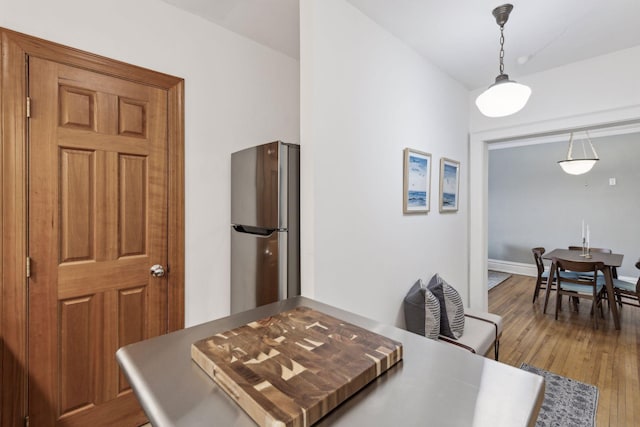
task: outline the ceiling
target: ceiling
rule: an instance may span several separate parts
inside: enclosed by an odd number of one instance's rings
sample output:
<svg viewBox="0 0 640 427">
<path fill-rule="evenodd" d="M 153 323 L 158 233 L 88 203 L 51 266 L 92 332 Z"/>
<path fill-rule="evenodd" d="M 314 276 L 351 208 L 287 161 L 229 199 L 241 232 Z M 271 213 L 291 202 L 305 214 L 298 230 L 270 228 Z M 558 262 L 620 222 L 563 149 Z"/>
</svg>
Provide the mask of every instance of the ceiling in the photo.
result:
<svg viewBox="0 0 640 427">
<path fill-rule="evenodd" d="M 640 0 L 511 0 L 514 9 L 505 27 L 505 72 L 515 78 L 638 45 L 640 45 Z M 415 0 L 346 0 L 380 25 L 412 47 L 431 62 L 469 89 L 490 85 L 498 74 L 499 28 L 490 12 L 502 2 L 498 0 L 459 0 L 455 1 Z M 299 58 L 299 15 L 298 0 L 163 0 L 294 58 Z"/>
</svg>

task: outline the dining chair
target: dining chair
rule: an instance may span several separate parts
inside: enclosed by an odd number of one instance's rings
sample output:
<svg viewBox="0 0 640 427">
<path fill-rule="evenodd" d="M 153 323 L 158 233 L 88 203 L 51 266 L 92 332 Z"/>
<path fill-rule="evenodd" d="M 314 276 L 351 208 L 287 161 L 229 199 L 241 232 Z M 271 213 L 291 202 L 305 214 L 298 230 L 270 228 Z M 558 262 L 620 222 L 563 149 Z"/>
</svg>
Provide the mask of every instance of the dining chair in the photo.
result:
<svg viewBox="0 0 640 427">
<path fill-rule="evenodd" d="M 614 291 L 618 305 L 622 308 L 622 304 L 640 307 L 640 277 L 635 284 L 633 283 L 614 279 L 613 283 L 614 287 Z M 640 259 L 635 264 L 636 268 L 640 270 Z"/>
<path fill-rule="evenodd" d="M 596 308 L 600 308 L 600 314 L 603 318 L 602 303 L 602 292 L 605 287 L 604 282 L 597 279 L 597 272 L 604 269 L 604 263 L 600 262 L 581 261 L 579 262 L 557 258 L 553 258 L 553 262 L 556 266 L 556 304 L 555 319 L 558 320 L 558 313 L 561 302 L 562 296 L 566 295 L 571 297 L 588 299 L 592 300 L 592 308 L 591 313 L 594 319 L 594 328 L 598 329 L 598 317 L 595 312 Z M 561 274 L 562 269 L 576 273 L 578 275 L 571 275 Z M 581 273 L 593 273 L 590 277 Z"/>
<path fill-rule="evenodd" d="M 532 302 L 534 303 L 538 297 L 540 290 L 546 290 L 549 280 L 549 271 L 546 271 L 544 265 L 542 256 L 546 251 L 544 247 L 534 247 L 532 251 L 537 269 L 537 278 L 534 291 L 533 298 Z M 567 276 L 577 277 L 577 274 L 569 272 L 564 271 L 560 273 Z M 551 283 L 551 290 L 555 289 L 555 278 L 552 278 Z"/>
<path fill-rule="evenodd" d="M 546 289 L 548 285 L 549 280 L 548 279 L 549 272 L 545 270 L 543 261 L 542 256 L 546 251 L 544 247 L 534 247 L 532 251 L 537 269 L 537 280 L 536 280 L 532 302 L 535 303 L 536 300 L 541 289 Z"/>
</svg>

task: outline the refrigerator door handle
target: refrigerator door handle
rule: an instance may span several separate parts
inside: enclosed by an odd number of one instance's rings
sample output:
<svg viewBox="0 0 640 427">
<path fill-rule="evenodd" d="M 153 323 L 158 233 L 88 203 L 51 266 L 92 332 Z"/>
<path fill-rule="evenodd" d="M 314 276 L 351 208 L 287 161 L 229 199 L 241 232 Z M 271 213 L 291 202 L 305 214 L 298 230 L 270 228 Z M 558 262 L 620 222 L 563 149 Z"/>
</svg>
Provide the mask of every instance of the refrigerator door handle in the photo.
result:
<svg viewBox="0 0 640 427">
<path fill-rule="evenodd" d="M 258 227 L 247 226 L 243 225 L 232 225 L 232 228 L 237 232 L 256 235 L 266 237 L 270 236 L 274 232 L 279 230 L 276 229 L 266 229 Z"/>
</svg>

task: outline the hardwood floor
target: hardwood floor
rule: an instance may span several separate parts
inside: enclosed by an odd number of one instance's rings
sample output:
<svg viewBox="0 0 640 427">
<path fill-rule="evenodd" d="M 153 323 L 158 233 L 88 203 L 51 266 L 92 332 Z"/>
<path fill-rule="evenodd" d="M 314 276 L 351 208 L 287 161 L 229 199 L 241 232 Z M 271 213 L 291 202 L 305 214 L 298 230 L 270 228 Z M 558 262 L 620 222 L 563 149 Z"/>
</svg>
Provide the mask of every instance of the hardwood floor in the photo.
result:
<svg viewBox="0 0 640 427">
<path fill-rule="evenodd" d="M 615 331 L 612 318 L 605 303 L 604 319 L 599 319 L 599 330 L 594 330 L 590 316 L 591 301 L 581 300 L 578 314 L 572 310 L 566 298 L 562 301 L 562 309 L 556 322 L 555 317 L 555 293 L 550 299 L 547 313 L 543 315 L 544 291 L 536 302 L 532 303 L 535 279 L 527 276 L 515 275 L 489 291 L 489 310 L 504 317 L 504 329 L 500 345 L 500 361 L 516 367 L 526 363 L 583 382 L 596 385 L 599 390 L 597 417 L 597 426 L 640 426 L 640 370 L 639 365 L 640 343 L 640 308 L 625 306 L 620 310 L 621 330 Z"/>
</svg>

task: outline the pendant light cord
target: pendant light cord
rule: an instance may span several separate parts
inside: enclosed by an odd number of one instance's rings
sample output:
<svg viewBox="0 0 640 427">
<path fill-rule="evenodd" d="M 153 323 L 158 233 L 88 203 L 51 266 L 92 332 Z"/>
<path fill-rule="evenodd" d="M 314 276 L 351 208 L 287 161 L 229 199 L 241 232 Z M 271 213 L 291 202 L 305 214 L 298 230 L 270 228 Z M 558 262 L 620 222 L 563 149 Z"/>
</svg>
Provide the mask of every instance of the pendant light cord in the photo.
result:
<svg viewBox="0 0 640 427">
<path fill-rule="evenodd" d="M 504 25 L 500 25 L 500 43 L 499 64 L 499 69 L 500 75 L 504 74 Z"/>
<path fill-rule="evenodd" d="M 568 151 L 566 160 L 573 160 L 572 156 L 573 140 L 573 133 L 574 132 L 570 133 L 570 138 Z"/>
<path fill-rule="evenodd" d="M 599 159 L 599 158 L 594 147 L 590 138 L 589 135 L 588 131 L 585 131 L 586 136 L 590 146 L 595 159 Z"/>
<path fill-rule="evenodd" d="M 587 157 L 585 144 L 584 143 L 584 139 L 580 142 L 582 142 L 583 155 L 583 159 L 594 159 L 599 160 L 599 158 L 594 147 L 587 131 L 585 131 L 585 134 L 593 155 L 593 157 Z M 570 137 L 569 146 L 566 160 L 573 160 L 572 156 L 573 142 L 573 138 L 574 136 L 572 131 Z"/>
</svg>

